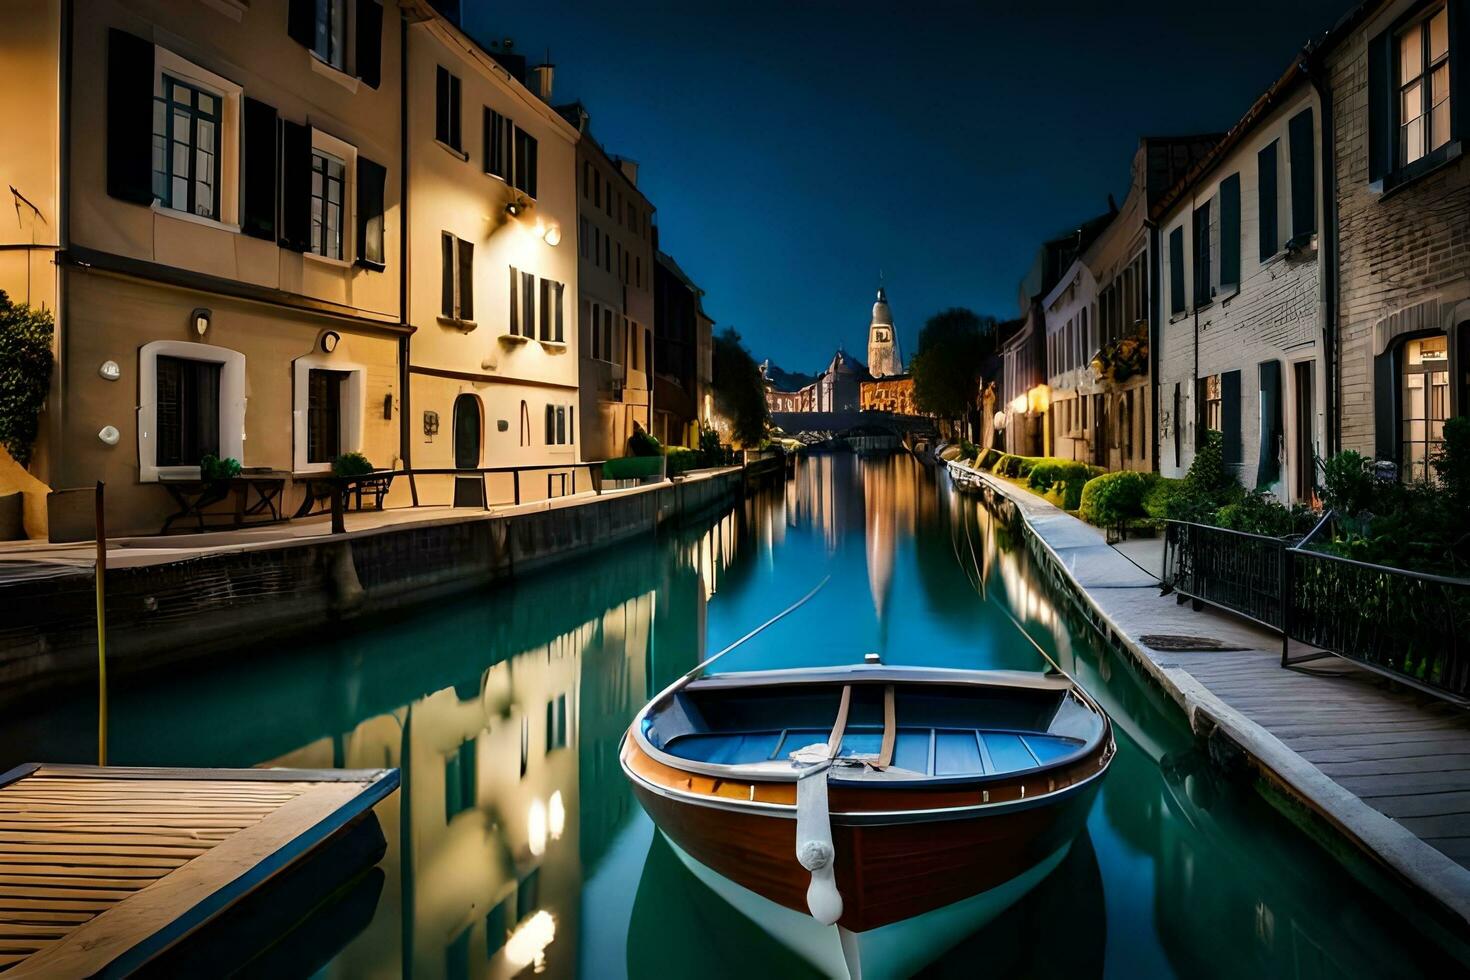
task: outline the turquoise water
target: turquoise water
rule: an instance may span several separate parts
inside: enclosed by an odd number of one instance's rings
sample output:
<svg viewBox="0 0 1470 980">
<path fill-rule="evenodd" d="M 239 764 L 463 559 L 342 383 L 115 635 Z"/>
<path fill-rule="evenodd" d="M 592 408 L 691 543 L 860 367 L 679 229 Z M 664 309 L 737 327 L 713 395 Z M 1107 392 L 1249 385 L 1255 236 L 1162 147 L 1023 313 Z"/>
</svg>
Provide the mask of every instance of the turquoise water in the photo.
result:
<svg viewBox="0 0 1470 980">
<path fill-rule="evenodd" d="M 1103 703 L 1115 722 L 1119 751 L 1078 846 L 1036 891 L 930 968 L 935 977 L 1375 977 L 1460 975 L 1399 899 L 1379 899 L 1249 789 L 1232 785 L 1211 766 L 1171 704 L 1120 656 L 1104 651 L 1035 574 L 1017 536 L 974 499 L 953 494 L 945 477 L 904 457 L 864 459 L 841 455 L 801 460 L 794 478 L 728 512 L 647 542 L 617 546 L 504 587 L 337 632 L 235 653 L 226 663 L 135 678 L 114 690 L 111 752 L 116 764 L 402 767 L 405 788 L 377 810 L 389 845 L 372 923 L 344 945 L 318 951 L 321 976 L 771 977 L 812 975 L 811 969 L 712 894 L 682 866 L 635 803 L 617 766 L 617 743 L 632 714 L 659 688 L 832 576 L 812 601 L 722 660 L 720 670 L 855 662 L 874 650 L 887 662 L 1041 670 L 1045 663 L 1005 611 Z M 82 695 L 45 714 L 12 713 L 0 721 L 4 761 L 88 761 L 94 725 L 91 700 Z"/>
</svg>

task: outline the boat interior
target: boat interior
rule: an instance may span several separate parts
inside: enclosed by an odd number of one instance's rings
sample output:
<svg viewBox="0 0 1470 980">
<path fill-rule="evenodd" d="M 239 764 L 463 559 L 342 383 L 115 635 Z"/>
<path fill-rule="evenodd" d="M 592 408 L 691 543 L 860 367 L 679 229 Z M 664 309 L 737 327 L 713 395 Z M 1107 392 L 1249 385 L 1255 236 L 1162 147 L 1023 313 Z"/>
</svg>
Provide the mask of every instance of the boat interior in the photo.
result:
<svg viewBox="0 0 1470 980">
<path fill-rule="evenodd" d="M 886 682 L 884 681 L 741 685 L 695 681 L 649 711 L 642 729 L 652 747 L 698 768 L 719 767 L 791 771 L 791 754 L 804 748 L 849 765 L 832 778 L 863 778 L 878 773 L 892 779 L 978 779 L 1007 776 L 1068 761 L 1089 751 L 1104 731 L 1103 719 L 1066 685 L 1039 686 Z"/>
</svg>

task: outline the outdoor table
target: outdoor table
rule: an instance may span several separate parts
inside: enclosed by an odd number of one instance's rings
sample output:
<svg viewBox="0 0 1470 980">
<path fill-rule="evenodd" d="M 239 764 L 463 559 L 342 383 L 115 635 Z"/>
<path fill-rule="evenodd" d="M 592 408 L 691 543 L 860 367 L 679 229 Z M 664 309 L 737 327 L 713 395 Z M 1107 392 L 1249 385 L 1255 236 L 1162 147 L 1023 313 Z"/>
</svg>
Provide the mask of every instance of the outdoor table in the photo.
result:
<svg viewBox="0 0 1470 980">
<path fill-rule="evenodd" d="M 251 523 L 270 523 L 282 521 L 280 503 L 288 475 L 278 471 L 247 472 L 228 479 L 207 480 L 200 478 L 172 479 L 163 477 L 159 480 L 180 508 L 166 519 L 160 533 L 168 533 L 175 521 L 194 519 L 199 532 L 206 530 L 206 515 L 206 509 L 234 495 L 234 512 L 230 523 L 216 526 L 235 528 Z M 263 520 L 250 520 L 268 514 Z"/>
<path fill-rule="evenodd" d="M 356 510 L 364 510 L 364 496 L 373 497 L 374 509 L 382 510 L 384 497 L 390 489 L 394 474 L 392 470 L 378 470 L 354 476 L 338 476 L 327 474 L 303 479 L 306 491 L 302 501 L 291 518 L 298 519 L 311 515 L 319 504 L 329 504 L 334 493 L 340 493 L 344 510 L 349 499 L 355 497 Z"/>
</svg>

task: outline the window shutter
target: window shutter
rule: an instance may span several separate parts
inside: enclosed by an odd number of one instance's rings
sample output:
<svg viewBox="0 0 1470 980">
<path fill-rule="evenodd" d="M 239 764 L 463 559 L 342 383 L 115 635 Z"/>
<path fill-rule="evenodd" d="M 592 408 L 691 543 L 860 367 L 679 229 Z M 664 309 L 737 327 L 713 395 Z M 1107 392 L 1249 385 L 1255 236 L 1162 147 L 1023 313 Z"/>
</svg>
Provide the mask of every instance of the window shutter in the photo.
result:
<svg viewBox="0 0 1470 980">
<path fill-rule="evenodd" d="M 1377 458 L 1399 462 L 1398 382 L 1397 351 L 1392 349 L 1374 358 L 1374 451 Z"/>
<path fill-rule="evenodd" d="M 386 168 L 360 155 L 357 160 L 357 249 L 356 264 L 381 271 L 385 268 L 384 230 L 384 204 L 386 180 Z"/>
<path fill-rule="evenodd" d="M 1207 202 L 1193 212 L 1193 273 L 1194 300 L 1196 306 L 1206 305 L 1211 301 L 1210 288 L 1212 277 L 1210 254 L 1210 206 Z"/>
<path fill-rule="evenodd" d="M 1223 462 L 1228 466 L 1240 467 L 1242 460 L 1241 425 L 1241 372 L 1237 371 L 1221 373 L 1221 406 L 1223 445 Z"/>
<path fill-rule="evenodd" d="M 1292 225 L 1292 238 L 1298 238 L 1315 233 L 1316 199 L 1316 173 L 1314 140 L 1313 111 L 1309 108 L 1294 116 L 1289 123 L 1289 146 Z"/>
<path fill-rule="evenodd" d="M 357 0 L 356 13 L 356 74 L 363 82 L 374 89 L 379 87 L 381 80 L 381 62 L 383 9 L 379 0 Z"/>
<path fill-rule="evenodd" d="M 1281 366 L 1279 361 L 1271 360 L 1259 363 L 1258 370 L 1260 389 L 1260 415 L 1258 464 L 1255 484 L 1258 489 L 1265 489 L 1280 478 L 1280 453 L 1282 438 Z"/>
<path fill-rule="evenodd" d="M 1220 240 L 1219 279 L 1222 287 L 1233 287 L 1239 285 L 1240 277 L 1241 180 L 1238 173 L 1229 176 L 1221 182 L 1219 194 L 1220 208 L 1219 236 Z"/>
<path fill-rule="evenodd" d="M 473 299 L 473 242 L 458 240 L 459 304 L 459 317 L 464 320 L 474 320 Z"/>
<path fill-rule="evenodd" d="M 461 85 L 459 77 L 450 74 L 448 78 L 448 86 L 449 138 L 447 142 L 458 151 L 463 148 L 461 129 L 462 116 L 461 109 Z"/>
<path fill-rule="evenodd" d="M 441 287 L 441 315 L 447 318 L 453 318 L 455 314 L 454 309 L 455 292 L 454 277 L 454 266 L 455 258 L 454 237 L 446 233 L 441 233 L 441 240 L 442 280 Z"/>
<path fill-rule="evenodd" d="M 449 72 L 442 66 L 438 66 L 436 72 L 435 131 L 436 139 L 446 144 L 450 144 L 449 117 Z"/>
<path fill-rule="evenodd" d="M 315 25 L 317 0 L 289 0 L 287 31 L 289 38 L 311 50 L 315 44 Z"/>
<path fill-rule="evenodd" d="M 513 335 L 520 333 L 519 307 L 519 277 L 518 270 L 514 267 L 509 267 L 509 321 L 508 332 Z"/>
<path fill-rule="evenodd" d="M 280 244 L 289 249 L 300 252 L 307 251 L 310 243 L 311 177 L 312 144 L 310 127 L 282 120 L 282 162 Z"/>
<path fill-rule="evenodd" d="M 242 231 L 246 234 L 269 241 L 276 241 L 276 211 L 278 124 L 276 110 L 265 103 L 246 97 L 243 104 L 243 186 Z"/>
<path fill-rule="evenodd" d="M 1207 378 L 1197 378 L 1195 385 L 1194 414 L 1195 418 L 1194 448 L 1197 453 L 1204 444 L 1207 427 L 1206 407 L 1207 403 Z"/>
<path fill-rule="evenodd" d="M 549 404 L 546 406 L 545 417 L 546 434 L 545 441 L 547 445 L 553 445 L 555 441 L 555 414 L 554 407 Z"/>
<path fill-rule="evenodd" d="M 1367 47 L 1368 63 L 1368 140 L 1369 158 L 1368 177 L 1371 184 L 1382 181 L 1392 169 L 1393 149 L 1395 138 L 1392 105 L 1395 95 L 1392 74 L 1392 58 L 1393 36 L 1392 31 L 1386 31 L 1369 40 Z"/>
<path fill-rule="evenodd" d="M 1277 223 L 1278 193 L 1277 180 L 1277 156 L 1279 141 L 1273 141 L 1258 152 L 1258 208 L 1259 258 L 1263 263 L 1278 251 Z"/>
<path fill-rule="evenodd" d="M 1170 231 L 1169 239 L 1170 287 L 1170 310 L 1172 314 L 1182 313 L 1185 308 L 1185 290 L 1183 232 L 1183 225 Z"/>
<path fill-rule="evenodd" d="M 527 169 L 525 177 L 525 187 L 523 188 L 528 195 L 533 198 L 537 197 L 538 147 L 538 141 L 533 137 L 528 136 Z"/>
<path fill-rule="evenodd" d="M 107 75 L 107 194 L 119 199 L 145 205 L 153 203 L 151 164 L 153 120 L 154 46 L 146 39 L 112 28 L 109 32 Z"/>
<path fill-rule="evenodd" d="M 1451 65 L 1451 136 L 1463 142 L 1470 139 L 1470 0 L 1448 0 L 1447 9 Z"/>
<path fill-rule="evenodd" d="M 565 342 L 564 323 L 564 294 L 565 284 L 558 282 L 555 286 L 555 334 L 554 339 L 558 342 Z"/>
</svg>

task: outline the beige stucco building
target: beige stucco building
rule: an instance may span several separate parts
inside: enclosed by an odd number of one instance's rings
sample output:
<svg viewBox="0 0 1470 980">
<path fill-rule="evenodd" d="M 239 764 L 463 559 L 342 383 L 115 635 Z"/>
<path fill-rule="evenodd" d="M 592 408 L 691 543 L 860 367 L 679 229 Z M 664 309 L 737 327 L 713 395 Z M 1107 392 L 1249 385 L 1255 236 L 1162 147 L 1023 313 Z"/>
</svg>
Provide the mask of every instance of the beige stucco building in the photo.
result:
<svg viewBox="0 0 1470 980">
<path fill-rule="evenodd" d="M 406 334 L 399 283 L 399 18 L 373 3 L 214 0 L 183 4 L 149 0 L 75 0 L 71 4 L 28 2 L 26 15 L 12 17 L 0 45 L 0 103 L 9 119 L 25 121 L 27 136 L 0 146 L 0 180 L 15 187 L 17 208 L 0 209 L 0 289 L 57 313 L 57 362 L 33 470 L 54 489 L 107 483 L 110 531 L 154 532 L 174 505 L 160 481 L 197 475 L 201 456 L 235 457 L 247 468 L 302 475 L 327 469 L 336 454 L 359 450 L 380 467 L 398 460 L 399 348 Z"/>
<path fill-rule="evenodd" d="M 535 93 L 525 82 L 524 60 L 514 53 L 484 49 L 422 1 L 406 5 L 408 104 L 405 147 L 411 214 L 408 319 L 414 328 L 409 359 L 408 458 L 417 469 L 542 466 L 550 469 L 518 480 L 522 500 L 572 493 L 581 437 L 579 430 L 575 162 L 577 131 L 550 107 L 550 68 L 536 68 Z M 421 500 L 474 505 L 509 501 L 516 491 L 508 472 L 483 481 L 472 476 L 418 480 Z"/>
</svg>

